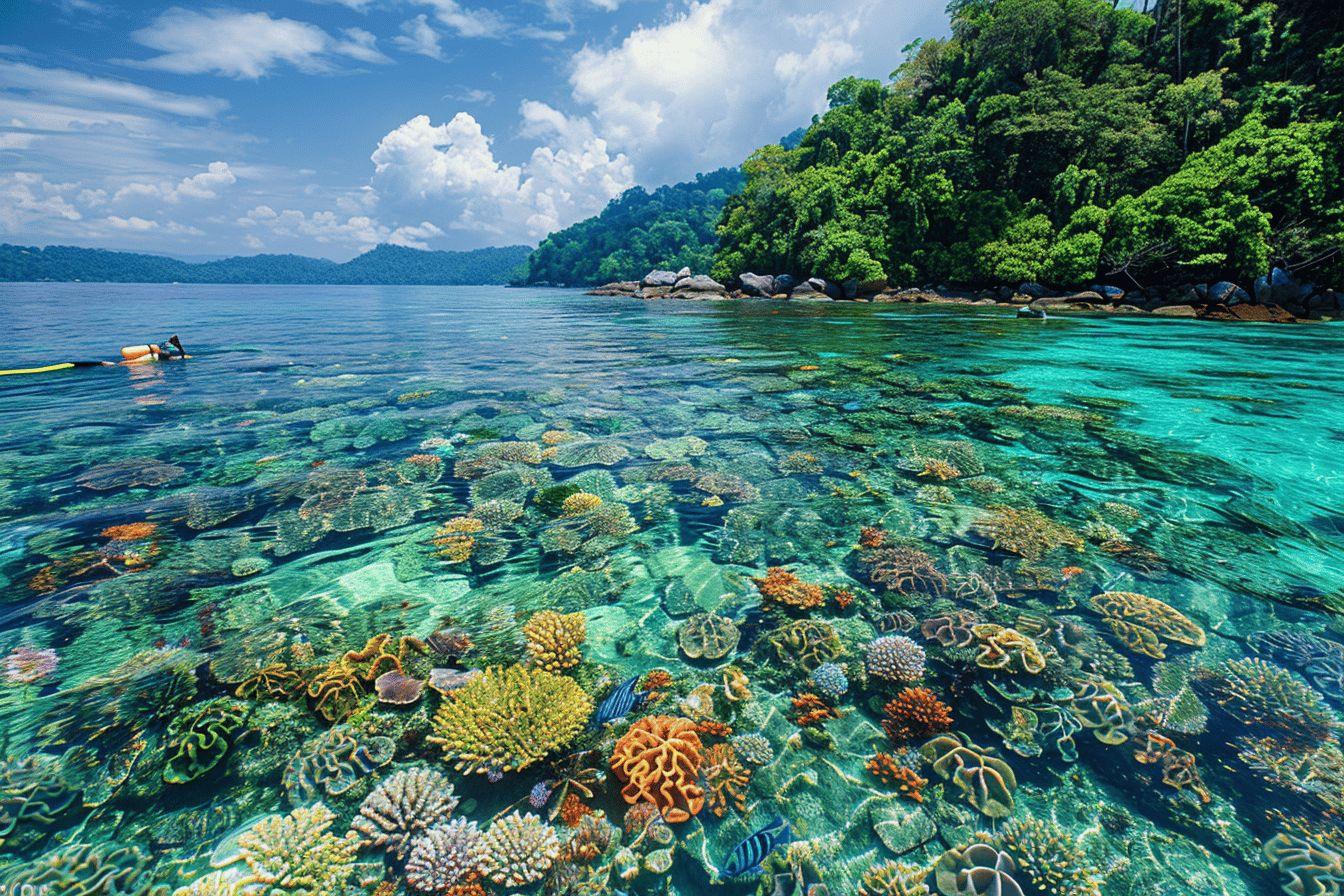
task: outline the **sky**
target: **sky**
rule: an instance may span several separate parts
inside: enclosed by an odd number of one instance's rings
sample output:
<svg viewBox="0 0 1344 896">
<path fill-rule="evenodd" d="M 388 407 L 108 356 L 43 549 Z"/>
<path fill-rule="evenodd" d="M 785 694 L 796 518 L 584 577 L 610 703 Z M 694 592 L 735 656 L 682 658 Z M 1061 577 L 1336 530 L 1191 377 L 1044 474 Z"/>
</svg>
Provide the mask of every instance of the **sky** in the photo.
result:
<svg viewBox="0 0 1344 896">
<path fill-rule="evenodd" d="M 946 32 L 945 0 L 316 0 L 181 2 L 89 0 L 3 0 L 0 4 L 0 242 L 89 246 L 197 257 L 288 251 L 343 260 L 384 241 L 418 248 L 457 249 L 539 242 L 546 234 L 591 215 L 632 185 L 653 187 L 740 162 L 756 148 L 784 136 L 824 109 L 826 87 L 847 74 L 887 78 L 909 41 Z"/>
</svg>

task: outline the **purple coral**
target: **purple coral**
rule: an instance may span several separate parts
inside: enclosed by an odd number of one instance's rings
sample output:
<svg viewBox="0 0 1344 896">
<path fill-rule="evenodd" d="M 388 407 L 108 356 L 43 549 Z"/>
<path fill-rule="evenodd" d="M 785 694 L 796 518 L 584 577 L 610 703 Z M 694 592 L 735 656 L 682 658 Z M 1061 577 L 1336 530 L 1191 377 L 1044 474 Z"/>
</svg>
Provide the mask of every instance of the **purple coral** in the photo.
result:
<svg viewBox="0 0 1344 896">
<path fill-rule="evenodd" d="M 924 674 L 926 657 L 924 649 L 907 637 L 900 635 L 887 635 L 874 640 L 867 646 L 865 665 L 869 677 L 904 683 L 918 681 Z"/>
<path fill-rule="evenodd" d="M 39 649 L 26 646 L 17 646 L 5 657 L 5 677 L 8 682 L 18 684 L 32 684 L 49 676 L 55 672 L 60 661 L 55 649 L 45 648 Z"/>
<path fill-rule="evenodd" d="M 550 799 L 554 789 L 554 782 L 549 780 L 542 780 L 533 785 L 529 794 L 529 803 L 533 808 L 540 809 L 544 807 Z"/>
<path fill-rule="evenodd" d="M 454 886 L 474 880 L 482 873 L 488 855 L 482 833 L 475 822 L 464 818 L 457 818 L 447 824 L 431 828 L 413 842 L 405 867 L 406 882 L 413 888 L 429 893 L 441 893 Z"/>
</svg>

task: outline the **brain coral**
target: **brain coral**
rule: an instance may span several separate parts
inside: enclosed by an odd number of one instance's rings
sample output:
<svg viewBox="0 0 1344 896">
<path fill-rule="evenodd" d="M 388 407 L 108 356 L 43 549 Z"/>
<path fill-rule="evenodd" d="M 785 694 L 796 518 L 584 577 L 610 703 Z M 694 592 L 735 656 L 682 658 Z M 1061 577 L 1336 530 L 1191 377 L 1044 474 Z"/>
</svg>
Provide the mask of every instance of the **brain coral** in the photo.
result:
<svg viewBox="0 0 1344 896">
<path fill-rule="evenodd" d="M 522 814 L 515 811 L 495 821 L 485 835 L 482 845 L 487 876 L 495 883 L 509 888 L 520 887 L 540 880 L 559 857 L 561 848 L 559 840 L 553 828 L 532 813 Z"/>
<path fill-rule="evenodd" d="M 679 627 L 677 635 L 679 647 L 684 655 L 691 659 L 719 660 L 725 657 L 736 649 L 740 638 L 740 632 L 735 622 L 728 617 L 713 613 L 701 613 L 689 618 Z"/>
<path fill-rule="evenodd" d="M 302 805 L 323 795 L 338 796 L 348 791 L 372 772 L 391 761 L 395 746 L 390 738 L 366 735 L 348 726 L 337 726 L 302 744 L 291 760 L 283 773 L 283 784 L 293 804 Z"/>
<path fill-rule="evenodd" d="M 800 666 L 806 670 L 814 669 L 823 664 L 837 659 L 843 654 L 844 648 L 834 627 L 820 620 L 805 619 L 793 621 L 775 632 L 769 640 L 780 663 Z"/>
<path fill-rule="evenodd" d="M 400 860 L 405 858 L 413 840 L 422 832 L 448 821 L 459 801 L 452 783 L 439 772 L 425 768 L 411 768 L 398 771 L 381 782 L 365 799 L 351 825 L 352 830 L 363 838 L 365 843 L 383 848 Z"/>
<path fill-rule="evenodd" d="M 1160 600 L 1132 592 L 1104 592 L 1092 598 L 1092 606 L 1103 615 L 1115 634 L 1132 650 L 1159 659 L 1166 655 L 1163 639 L 1197 647 L 1203 646 L 1206 642 L 1205 631 L 1181 613 Z"/>
<path fill-rule="evenodd" d="M 582 658 L 579 648 L 586 638 L 586 618 L 583 613 L 563 614 L 547 610 L 534 614 L 523 628 L 529 658 L 533 666 L 554 673 L 560 673 L 579 664 Z"/>
<path fill-rule="evenodd" d="M 703 747 L 694 723 L 688 719 L 654 714 L 639 720 L 617 741 L 610 765 L 624 785 L 621 794 L 627 803 L 649 802 L 656 806 L 669 823 L 684 822 L 704 807 L 704 792 L 698 781 L 703 755 Z"/>
<path fill-rule="evenodd" d="M 494 778 L 505 772 L 523 770 L 551 752 L 573 741 L 593 712 L 592 700 L 573 680 L 546 671 L 515 666 L 493 667 L 447 694 L 431 722 L 435 733 L 428 740 L 440 746 L 459 771 L 486 774 Z"/>
<path fill-rule="evenodd" d="M 1265 843 L 1264 850 L 1266 856 L 1288 880 L 1281 889 L 1289 896 L 1338 896 L 1344 883 L 1344 855 L 1318 841 L 1292 834 L 1280 833 Z"/>
<path fill-rule="evenodd" d="M 231 746 L 233 736 L 243 725 L 247 716 L 247 706 L 226 698 L 220 698 L 192 706 L 173 719 L 169 726 L 167 749 L 168 756 L 163 773 L 164 781 L 171 784 L 182 784 L 200 777 L 212 769 L 224 758 Z"/>
<path fill-rule="evenodd" d="M 926 657 L 923 648 L 907 637 L 900 635 L 886 635 L 873 640 L 866 648 L 865 667 L 869 676 L 877 679 L 900 682 L 913 682 L 923 677 Z"/>
<path fill-rule="evenodd" d="M 6 877 L 4 882 L 8 891 L 17 894 L 59 894 L 63 896 L 163 896 L 168 892 L 167 886 L 157 883 L 153 859 L 134 846 L 119 846 L 113 843 L 92 843 L 75 842 L 57 848 L 32 861 L 22 863 L 16 872 Z"/>
<path fill-rule="evenodd" d="M 471 882 L 483 874 L 488 855 L 484 844 L 483 835 L 474 821 L 458 818 L 446 824 L 437 825 L 415 839 L 405 866 L 406 881 L 414 888 L 429 893 L 443 893 L 454 887 Z"/>
<path fill-rule="evenodd" d="M 1013 809 L 1013 797 L 1017 784 L 1014 773 L 1008 764 L 992 755 L 992 750 L 981 748 L 952 734 L 935 737 L 920 748 L 920 752 L 940 777 L 949 780 L 959 788 L 973 807 L 990 818 L 1005 818 Z"/>
</svg>

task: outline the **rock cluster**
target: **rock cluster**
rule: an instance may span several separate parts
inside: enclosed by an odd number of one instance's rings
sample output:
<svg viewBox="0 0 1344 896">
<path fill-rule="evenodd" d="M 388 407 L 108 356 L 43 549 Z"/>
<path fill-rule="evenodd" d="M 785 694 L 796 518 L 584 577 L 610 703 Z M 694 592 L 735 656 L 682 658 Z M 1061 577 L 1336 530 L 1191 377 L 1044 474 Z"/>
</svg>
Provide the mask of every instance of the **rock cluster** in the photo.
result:
<svg viewBox="0 0 1344 896">
<path fill-rule="evenodd" d="M 960 291 L 941 286 L 896 289 L 883 281 L 830 281 L 816 276 L 802 281 L 788 274 L 743 273 L 726 284 L 686 268 L 679 271 L 652 270 L 642 280 L 607 283 L 590 291 L 591 295 L 624 296 L 645 299 L 673 298 L 699 300 L 767 298 L 801 301 L 851 301 L 885 303 L 923 303 L 1026 308 L 1023 317 L 1062 312 L 1152 314 L 1165 317 L 1266 322 L 1286 322 L 1344 318 L 1344 294 L 1298 282 L 1285 269 L 1275 267 L 1268 276 L 1262 276 L 1248 289 L 1228 281 L 1184 285 L 1174 289 L 1129 289 L 1103 283 L 1079 292 L 1056 291 L 1036 282 L 976 291 Z"/>
</svg>

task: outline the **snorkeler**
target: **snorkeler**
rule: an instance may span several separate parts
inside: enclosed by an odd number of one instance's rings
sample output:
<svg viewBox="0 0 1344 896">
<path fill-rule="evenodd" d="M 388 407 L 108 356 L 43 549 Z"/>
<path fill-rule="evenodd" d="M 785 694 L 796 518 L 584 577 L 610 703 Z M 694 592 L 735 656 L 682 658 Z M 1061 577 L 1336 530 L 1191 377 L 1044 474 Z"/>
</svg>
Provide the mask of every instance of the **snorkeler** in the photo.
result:
<svg viewBox="0 0 1344 896">
<path fill-rule="evenodd" d="M 191 358 L 186 352 L 178 336 L 174 334 L 162 343 L 151 343 L 122 347 L 120 353 L 122 358 L 121 362 L 103 361 L 67 361 L 36 367 L 5 370 L 0 370 L 0 376 L 34 374 L 84 367 L 109 367 L 121 365 L 137 365 L 159 361 L 184 360 Z"/>
</svg>

